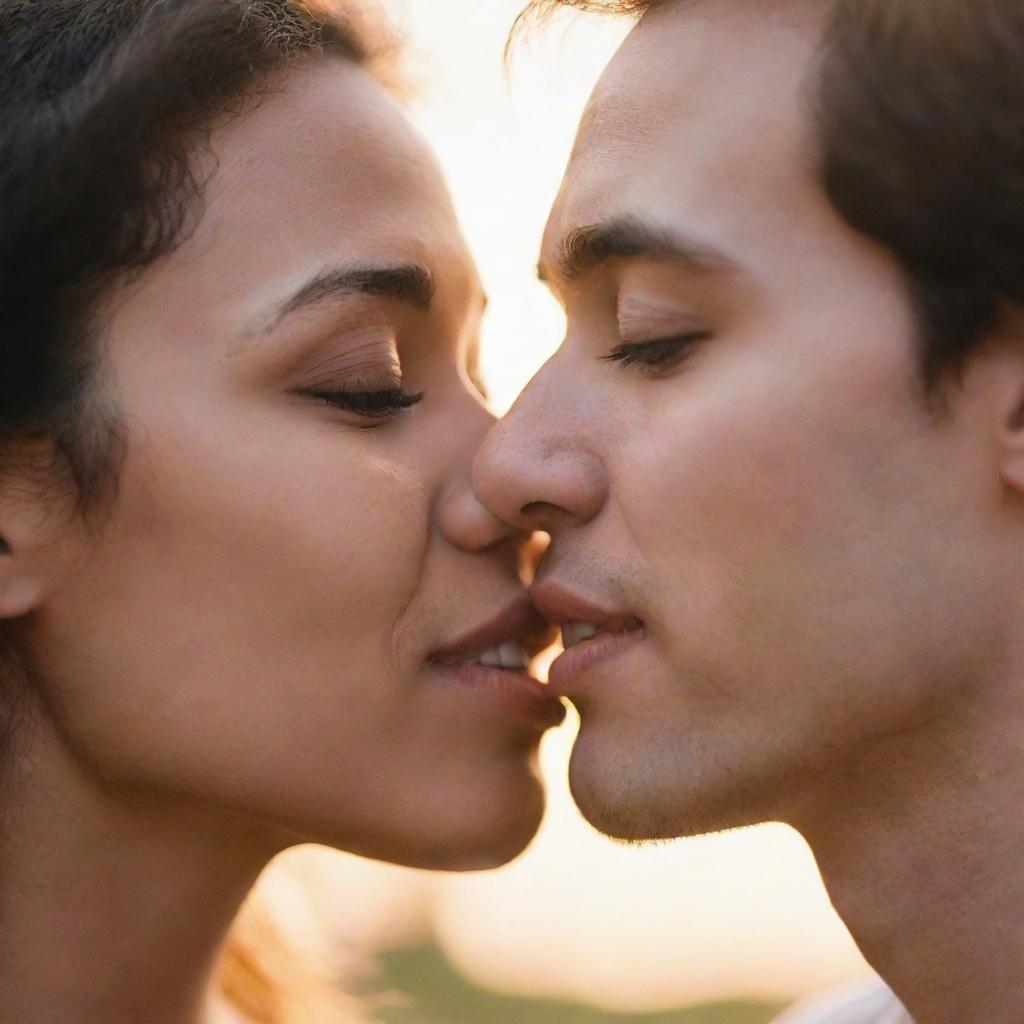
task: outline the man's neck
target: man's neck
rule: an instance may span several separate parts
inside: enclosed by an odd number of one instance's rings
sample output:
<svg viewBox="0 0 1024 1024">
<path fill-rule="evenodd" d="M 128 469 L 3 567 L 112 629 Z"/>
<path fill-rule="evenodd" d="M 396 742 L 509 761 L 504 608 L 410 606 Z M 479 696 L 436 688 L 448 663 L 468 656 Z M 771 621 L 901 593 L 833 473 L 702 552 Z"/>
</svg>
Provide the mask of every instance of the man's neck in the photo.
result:
<svg viewBox="0 0 1024 1024">
<path fill-rule="evenodd" d="M 243 899 L 271 853 L 240 824 L 228 829 L 213 813 L 173 806 L 157 797 L 115 796 L 62 751 L 59 738 L 36 727 L 11 770 L 6 822 L 0 837 L 0 1019 L 32 1024 L 70 1019 L 85 1024 L 195 1024 L 207 1020 L 211 979 L 225 937 Z"/>
<path fill-rule="evenodd" d="M 815 811 L 794 822 L 811 844 L 833 903 L 866 957 L 904 1002 L 917 1024 L 1013 1024 L 1024 1019 L 1024 724 L 1024 699 L 1019 688 L 1007 688 L 991 700 L 978 699 L 966 713 L 946 716 L 917 731 L 878 740 L 815 800 Z"/>
</svg>

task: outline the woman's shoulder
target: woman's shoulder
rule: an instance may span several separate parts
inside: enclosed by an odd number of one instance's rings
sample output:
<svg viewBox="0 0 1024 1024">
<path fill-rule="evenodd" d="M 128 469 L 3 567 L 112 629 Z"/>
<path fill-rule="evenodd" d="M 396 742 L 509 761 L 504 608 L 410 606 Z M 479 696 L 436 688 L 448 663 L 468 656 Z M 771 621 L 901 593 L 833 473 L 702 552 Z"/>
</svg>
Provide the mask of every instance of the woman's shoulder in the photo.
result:
<svg viewBox="0 0 1024 1024">
<path fill-rule="evenodd" d="M 882 982 L 874 981 L 820 995 L 796 1004 L 775 1020 L 772 1024 L 913 1024 L 902 1004 Z"/>
</svg>

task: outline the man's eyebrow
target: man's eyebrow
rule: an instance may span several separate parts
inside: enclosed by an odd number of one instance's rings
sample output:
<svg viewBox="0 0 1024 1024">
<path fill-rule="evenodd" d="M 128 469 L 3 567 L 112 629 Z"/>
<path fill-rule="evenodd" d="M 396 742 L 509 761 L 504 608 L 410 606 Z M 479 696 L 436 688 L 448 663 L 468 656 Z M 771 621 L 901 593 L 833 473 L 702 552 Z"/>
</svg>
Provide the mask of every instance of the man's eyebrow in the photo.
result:
<svg viewBox="0 0 1024 1024">
<path fill-rule="evenodd" d="M 645 259 L 675 263 L 694 273 L 706 273 L 714 270 L 735 269 L 736 264 L 724 254 L 699 241 L 680 234 L 667 227 L 657 225 L 639 218 L 629 216 L 610 219 L 600 223 L 575 227 L 568 231 L 559 243 L 553 263 L 549 265 L 543 259 L 538 266 L 538 277 L 543 281 L 550 281 L 553 276 L 564 281 L 574 281 L 587 272 L 616 259 Z"/>
<path fill-rule="evenodd" d="M 269 333 L 291 314 L 315 304 L 328 297 L 356 294 L 380 296 L 398 301 L 424 312 L 429 311 L 433 301 L 435 288 L 432 276 L 427 268 L 418 264 L 362 265 L 321 271 L 267 313 L 257 329 L 257 333 Z"/>
</svg>

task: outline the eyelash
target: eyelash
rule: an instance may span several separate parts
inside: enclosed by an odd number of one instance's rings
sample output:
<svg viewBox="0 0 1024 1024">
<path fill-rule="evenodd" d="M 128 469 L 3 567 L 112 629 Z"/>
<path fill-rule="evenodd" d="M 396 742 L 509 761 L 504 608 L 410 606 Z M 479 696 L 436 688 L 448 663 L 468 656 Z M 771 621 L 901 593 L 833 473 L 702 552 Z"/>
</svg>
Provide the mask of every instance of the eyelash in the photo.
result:
<svg viewBox="0 0 1024 1024">
<path fill-rule="evenodd" d="M 688 355 L 696 345 L 709 337 L 708 332 L 695 332 L 685 335 L 636 343 L 623 343 L 601 358 L 607 361 L 619 363 L 627 367 L 638 367 L 654 371 L 670 369 Z"/>
<path fill-rule="evenodd" d="M 410 394 L 399 388 L 371 391 L 311 391 L 301 392 L 304 396 L 326 405 L 349 412 L 369 420 L 383 421 L 396 417 L 403 411 L 411 408 L 423 400 L 425 393 Z"/>
</svg>

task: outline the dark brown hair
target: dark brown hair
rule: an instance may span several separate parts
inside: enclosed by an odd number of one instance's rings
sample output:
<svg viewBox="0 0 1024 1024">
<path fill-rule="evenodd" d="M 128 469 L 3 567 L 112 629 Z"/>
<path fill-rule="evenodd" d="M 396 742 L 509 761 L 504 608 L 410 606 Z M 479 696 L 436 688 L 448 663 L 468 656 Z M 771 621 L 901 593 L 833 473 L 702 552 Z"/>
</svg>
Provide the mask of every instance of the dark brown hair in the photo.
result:
<svg viewBox="0 0 1024 1024">
<path fill-rule="evenodd" d="M 44 438 L 52 442 L 59 462 L 70 471 L 84 501 L 116 470 L 116 417 L 101 396 L 95 354 L 96 315 L 105 298 L 132 276 L 176 248 L 201 215 L 203 183 L 197 156 L 209 127 L 254 102 L 272 74 L 304 54 L 328 52 L 365 64 L 374 54 L 372 41 L 347 4 L 331 0 L 0 0 L 0 460 L 6 469 L 17 441 Z"/>
<path fill-rule="evenodd" d="M 901 264 L 920 325 L 923 378 L 930 389 L 949 374 L 958 372 L 1007 306 L 1024 306 L 1024 0 L 834 0 L 817 70 L 814 112 L 820 145 L 822 184 L 834 208 L 853 228 L 891 250 Z M 640 15 L 668 0 L 536 0 L 520 15 L 521 24 L 560 6 L 598 12 Z"/>
</svg>

